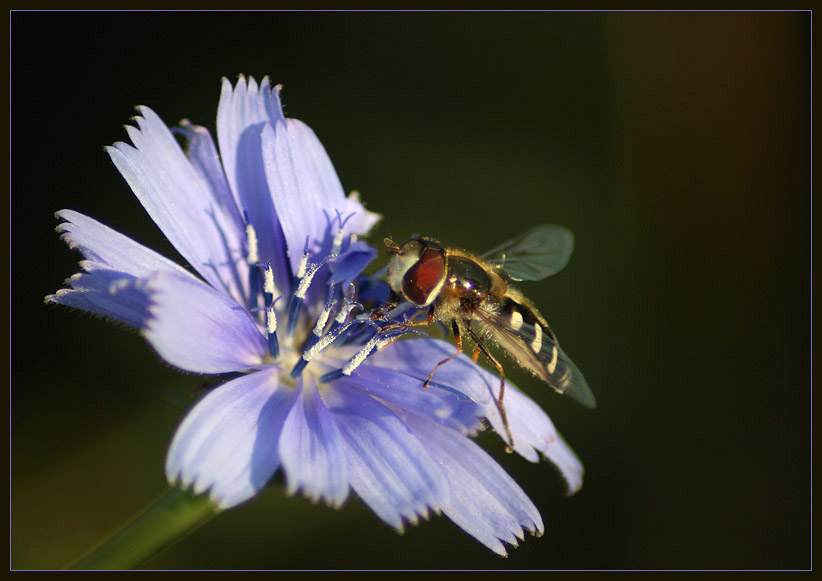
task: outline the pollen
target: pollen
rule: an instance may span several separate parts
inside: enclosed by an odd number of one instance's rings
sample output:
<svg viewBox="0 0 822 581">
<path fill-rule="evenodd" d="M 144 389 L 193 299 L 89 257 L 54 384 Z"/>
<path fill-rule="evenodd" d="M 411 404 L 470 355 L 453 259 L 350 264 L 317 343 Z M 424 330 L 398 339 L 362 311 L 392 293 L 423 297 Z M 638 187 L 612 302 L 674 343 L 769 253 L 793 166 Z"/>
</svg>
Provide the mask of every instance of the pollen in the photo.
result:
<svg viewBox="0 0 822 581">
<path fill-rule="evenodd" d="M 332 256 L 338 256 L 341 250 L 345 232 L 341 227 L 336 233 L 333 241 L 331 253 Z"/>
<path fill-rule="evenodd" d="M 266 321 L 267 333 L 270 335 L 276 333 L 277 327 L 277 320 L 275 308 L 272 306 L 266 308 Z"/>
<path fill-rule="evenodd" d="M 274 296 L 278 294 L 274 281 L 273 269 L 269 264 L 264 270 L 264 285 L 263 289 L 265 293 Z"/>
<path fill-rule="evenodd" d="M 249 265 L 255 265 L 259 261 L 258 246 L 258 240 L 256 232 L 252 224 L 248 223 L 245 228 L 248 247 L 248 252 L 246 260 Z"/>
<path fill-rule="evenodd" d="M 348 376 L 362 363 L 375 348 L 381 340 L 378 334 L 368 341 L 364 347 L 343 367 L 342 374 Z"/>
</svg>

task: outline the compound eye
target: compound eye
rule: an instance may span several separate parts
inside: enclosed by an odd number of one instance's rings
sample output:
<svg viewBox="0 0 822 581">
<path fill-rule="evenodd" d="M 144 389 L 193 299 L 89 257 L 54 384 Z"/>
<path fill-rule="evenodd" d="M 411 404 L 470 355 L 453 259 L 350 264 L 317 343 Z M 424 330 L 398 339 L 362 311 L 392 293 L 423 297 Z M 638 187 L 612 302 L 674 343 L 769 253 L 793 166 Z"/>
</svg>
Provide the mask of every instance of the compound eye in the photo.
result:
<svg viewBox="0 0 822 581">
<path fill-rule="evenodd" d="M 412 302 L 420 306 L 428 306 L 436 296 L 435 292 L 441 285 L 446 273 L 444 253 L 438 249 L 427 248 L 421 254 L 419 260 L 407 270 L 402 282 L 402 290 L 406 297 Z"/>
</svg>

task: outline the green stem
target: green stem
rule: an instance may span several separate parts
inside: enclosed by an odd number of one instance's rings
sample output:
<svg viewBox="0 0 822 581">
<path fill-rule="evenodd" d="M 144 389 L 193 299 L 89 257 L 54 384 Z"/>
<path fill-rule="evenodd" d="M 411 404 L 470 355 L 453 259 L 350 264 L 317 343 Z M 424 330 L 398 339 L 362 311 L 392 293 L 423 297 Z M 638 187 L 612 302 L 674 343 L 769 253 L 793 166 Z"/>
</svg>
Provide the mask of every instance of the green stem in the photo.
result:
<svg viewBox="0 0 822 581">
<path fill-rule="evenodd" d="M 78 559 L 66 566 L 67 569 L 128 569 L 133 568 L 202 525 L 219 512 L 215 505 L 204 495 L 195 496 L 176 487 L 170 487 L 129 522 L 96 547 Z"/>
</svg>

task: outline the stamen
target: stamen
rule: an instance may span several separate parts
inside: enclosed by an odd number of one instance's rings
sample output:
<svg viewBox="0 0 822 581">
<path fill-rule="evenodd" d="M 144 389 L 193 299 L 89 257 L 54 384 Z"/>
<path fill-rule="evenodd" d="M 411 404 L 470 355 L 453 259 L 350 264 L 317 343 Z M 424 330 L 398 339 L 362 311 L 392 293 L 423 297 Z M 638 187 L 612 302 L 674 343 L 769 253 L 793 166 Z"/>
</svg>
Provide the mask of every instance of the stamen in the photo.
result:
<svg viewBox="0 0 822 581">
<path fill-rule="evenodd" d="M 302 267 L 302 263 L 307 261 L 308 252 L 307 249 L 301 260 L 300 270 L 305 271 L 302 278 L 296 277 L 297 286 L 290 303 L 289 308 L 289 317 L 287 331 L 288 336 L 292 336 L 296 327 L 297 317 L 306 295 L 316 273 L 330 260 L 337 256 L 331 254 L 318 263 L 315 263 L 306 269 Z"/>
<path fill-rule="evenodd" d="M 344 324 L 348 319 L 352 311 L 356 308 L 363 309 L 364 307 L 359 303 L 351 301 L 346 301 L 345 305 L 340 309 L 335 319 L 335 324 Z"/>
<path fill-rule="evenodd" d="M 302 357 L 305 361 L 309 361 L 319 354 L 342 334 L 346 329 L 341 329 L 335 333 L 329 333 L 322 337 L 309 348 L 304 351 Z"/>
<path fill-rule="evenodd" d="M 352 323 L 337 330 L 337 332 L 327 334 L 314 341 L 303 353 L 301 358 L 295 365 L 290 374 L 291 378 L 296 378 L 311 360 L 319 354 L 339 337 L 345 333 Z"/>
<path fill-rule="evenodd" d="M 312 265 L 310 269 L 306 272 L 304 277 L 299 280 L 296 290 L 292 298 L 289 310 L 289 317 L 287 331 L 287 336 L 292 336 L 296 327 L 297 319 L 307 291 L 310 286 L 314 276 L 323 263 Z"/>
<path fill-rule="evenodd" d="M 290 376 L 292 379 L 296 379 L 307 365 L 309 361 L 303 358 L 300 358 L 290 372 Z"/>
<path fill-rule="evenodd" d="M 342 248 L 342 244 L 345 232 L 341 227 L 336 233 L 334 237 L 333 242 L 331 253 L 335 255 L 339 254 Z"/>
<path fill-rule="evenodd" d="M 331 282 L 328 289 L 328 297 L 325 306 L 319 315 L 312 333 L 317 337 L 321 337 L 322 335 L 333 307 L 337 303 L 333 299 L 335 283 Z"/>
<path fill-rule="evenodd" d="M 353 282 L 349 284 L 349 291 L 348 296 L 343 296 L 342 298 L 343 306 L 339 309 L 331 328 L 331 331 L 344 324 L 350 319 L 351 312 L 356 308 L 363 309 L 362 305 L 356 302 L 357 292 L 357 285 Z"/>
<path fill-rule="evenodd" d="M 273 305 L 267 307 L 265 311 L 266 315 L 266 324 L 268 336 L 268 346 L 271 357 L 275 359 L 279 356 L 279 344 L 276 332 L 277 328 L 277 321 L 275 309 Z"/>
<path fill-rule="evenodd" d="M 323 309 L 318 317 L 317 321 L 314 328 L 313 333 L 315 336 L 320 337 L 323 335 L 323 331 L 328 320 L 331 310 L 336 302 L 334 302 Z"/>
<path fill-rule="evenodd" d="M 248 247 L 248 252 L 246 260 L 249 265 L 255 265 L 259 262 L 258 239 L 253 224 L 247 223 L 245 228 Z"/>
<path fill-rule="evenodd" d="M 352 342 L 361 342 L 367 332 L 368 334 L 369 323 L 373 322 L 369 320 L 362 320 L 356 317 L 351 323 L 365 323 L 367 324 L 355 325 L 349 325 L 347 329 L 347 334 L 348 336 L 346 340 Z M 355 329 L 352 332 L 351 329 Z"/>
<path fill-rule="evenodd" d="M 302 291 L 302 296 L 298 296 L 297 292 L 306 274 L 309 255 L 308 247 L 310 238 L 306 237 L 304 251 L 299 262 L 292 289 L 295 289 L 291 297 L 288 308 L 288 324 L 286 333 L 289 337 L 293 336 L 297 321 L 297 317 L 303 302 L 304 295 L 307 288 Z"/>
<path fill-rule="evenodd" d="M 273 305 L 266 308 L 266 321 L 267 333 L 270 335 L 275 334 L 277 329 L 277 325 L 276 312 Z"/>
<path fill-rule="evenodd" d="M 249 279 L 249 305 L 252 310 L 259 306 L 259 297 L 261 280 L 260 279 L 260 272 L 258 266 L 259 259 L 258 244 L 258 239 L 253 225 L 249 222 L 246 215 L 246 224 L 245 228 L 248 251 L 246 258 L 246 262 L 249 267 L 248 275 Z"/>
<path fill-rule="evenodd" d="M 293 336 L 294 331 L 296 327 L 297 320 L 301 306 L 302 306 L 303 300 L 293 295 L 289 306 L 288 319 L 288 323 L 286 331 L 286 335 L 289 337 Z"/>
<path fill-rule="evenodd" d="M 339 210 L 335 210 L 336 213 L 336 217 L 339 227 L 334 237 L 331 253 L 334 255 L 338 255 L 342 249 L 342 245 L 345 234 L 344 227 L 348 220 L 354 216 L 357 212 L 353 212 L 344 218 L 342 216 Z"/>
<path fill-rule="evenodd" d="M 360 351 L 353 359 L 359 361 L 353 368 L 350 363 L 345 368 L 351 368 L 352 372 L 373 350 L 376 345 L 382 345 L 381 341 L 385 338 L 380 336 L 379 330 L 374 322 L 369 320 L 357 318 L 333 330 L 325 337 L 333 337 L 323 342 L 323 348 L 338 338 L 345 336 L 355 336 L 360 334 L 371 328 L 372 330 L 377 327 L 377 332 Z M 326 383 L 350 374 L 345 372 L 344 367 L 327 373 L 322 376 L 318 379 L 318 383 Z M 315 354 L 313 348 L 303 356 L 313 357 Z M 355 332 L 351 335 L 350 330 L 356 328 Z"/>
<path fill-rule="evenodd" d="M 263 290 L 266 294 L 270 295 L 271 299 L 278 294 L 276 287 L 274 283 L 274 278 L 273 269 L 269 263 L 263 270 L 263 277 L 264 279 Z"/>
<path fill-rule="evenodd" d="M 312 264 L 300 281 L 295 292 L 295 298 L 304 299 L 308 289 L 310 286 L 314 277 L 319 269 L 331 258 L 334 256 L 330 256 L 319 263 Z"/>
<path fill-rule="evenodd" d="M 370 340 L 366 344 L 341 370 L 343 375 L 350 376 L 353 371 L 363 363 L 363 362 L 375 349 L 378 350 L 392 342 L 398 335 L 381 336 L 377 334 Z"/>
<path fill-rule="evenodd" d="M 295 277 L 297 280 L 302 279 L 305 275 L 308 260 L 309 252 L 308 253 L 309 238 L 306 236 L 306 240 L 303 254 L 299 263 Z"/>
</svg>

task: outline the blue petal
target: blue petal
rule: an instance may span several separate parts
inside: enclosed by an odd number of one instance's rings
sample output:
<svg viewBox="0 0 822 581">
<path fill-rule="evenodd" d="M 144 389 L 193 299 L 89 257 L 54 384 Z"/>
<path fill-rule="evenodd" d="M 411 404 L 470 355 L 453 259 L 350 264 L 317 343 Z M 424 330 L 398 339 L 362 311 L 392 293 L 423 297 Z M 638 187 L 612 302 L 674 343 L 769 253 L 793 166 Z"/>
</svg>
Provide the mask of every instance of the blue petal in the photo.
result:
<svg viewBox="0 0 822 581">
<path fill-rule="evenodd" d="M 331 267 L 333 274 L 330 278 L 331 281 L 338 284 L 342 283 L 344 289 L 359 275 L 363 268 L 369 264 L 376 256 L 376 250 L 362 241 L 359 241 L 352 244 L 333 261 Z"/>
<path fill-rule="evenodd" d="M 137 277 L 144 277 L 154 272 L 172 272 L 193 278 L 191 274 L 179 265 L 124 235 L 83 214 L 70 210 L 61 210 L 55 215 L 65 221 L 57 226 L 57 231 L 61 234 L 61 238 L 73 249 L 79 250 L 86 259 L 81 265 L 83 269 L 90 272 L 99 269 L 119 271 Z"/>
<path fill-rule="evenodd" d="M 117 271 L 105 270 L 94 270 L 91 274 L 79 273 L 74 275 L 67 282 L 72 288 L 58 290 L 57 293 L 46 297 L 46 302 L 56 303 L 113 319 L 138 329 L 144 328 L 149 317 L 150 300 L 143 281 Z"/>
<path fill-rule="evenodd" d="M 258 137 L 264 123 L 274 124 L 278 121 L 285 122 L 285 118 L 282 113 L 279 95 L 279 85 L 273 92 L 267 77 L 263 79 L 262 86 L 258 86 L 253 76 L 248 81 L 242 75 L 234 88 L 228 79 L 222 79 L 222 89 L 217 116 L 217 132 L 221 156 L 226 175 L 239 207 L 244 207 L 243 189 L 239 181 L 244 169 L 238 148 L 249 128 L 256 128 Z"/>
<path fill-rule="evenodd" d="M 221 231 L 224 247 L 237 250 L 242 252 L 235 257 L 239 265 L 249 255 L 244 222 L 225 176 L 216 147 L 207 129 L 184 120 L 177 131 L 186 137 L 186 153 L 193 168 L 203 179 L 204 183 L 208 185 L 211 199 L 217 204 L 227 223 L 227 227 Z M 247 274 L 244 268 L 232 273 L 236 277 L 235 285 L 247 292 Z"/>
<path fill-rule="evenodd" d="M 381 280 L 374 280 L 373 278 L 365 276 L 360 276 L 357 282 L 359 287 L 358 300 L 365 304 L 372 303 L 376 305 L 381 305 L 386 303 L 389 299 L 390 291 L 388 284 Z"/>
<path fill-rule="evenodd" d="M 229 298 L 199 281 L 173 274 L 161 274 L 149 278 L 147 285 L 153 303 L 151 309 L 152 318 L 147 325 L 145 336 L 166 361 L 184 370 L 202 373 L 221 373 L 245 370 L 260 365 L 267 350 L 267 343 L 256 323 L 245 309 L 241 308 Z"/>
<path fill-rule="evenodd" d="M 343 229 L 346 234 L 365 235 L 381 219 L 381 215 L 367 210 L 359 200 L 359 195 L 355 192 L 345 196 L 334 167 L 326 151 L 313 131 L 301 121 L 294 119 L 287 119 L 287 127 L 292 151 L 300 152 L 296 158 L 298 175 L 307 179 L 303 182 L 304 190 L 318 202 L 319 208 L 334 216 L 338 212 L 345 221 Z"/>
<path fill-rule="evenodd" d="M 242 237 L 244 230 L 243 219 L 239 211 L 237 204 L 220 163 L 220 158 L 215 145 L 209 132 L 205 127 L 194 125 L 185 119 L 176 131 L 186 137 L 186 153 L 193 168 L 203 179 L 211 191 L 211 196 L 230 220 L 234 227 L 227 233 Z"/>
<path fill-rule="evenodd" d="M 373 356 L 356 369 L 351 376 L 337 379 L 335 383 L 363 391 L 383 401 L 391 403 L 402 409 L 430 418 L 449 428 L 465 433 L 473 433 L 481 427 L 480 417 L 485 413 L 483 408 L 461 393 L 432 386 L 426 390 L 422 389 L 422 380 L 399 371 L 384 368 L 373 363 Z"/>
<path fill-rule="evenodd" d="M 543 530 L 543 523 L 538 510 L 518 485 L 493 459 L 471 440 L 451 430 L 446 429 L 421 416 L 409 416 L 405 421 L 416 433 L 424 434 L 423 441 L 426 448 L 444 469 L 451 485 L 451 503 L 442 510 L 452 521 L 492 550 L 503 556 L 507 555 L 502 541 L 514 546 L 524 538 L 523 530 L 540 535 Z"/>
<path fill-rule="evenodd" d="M 229 80 L 224 79 L 217 117 L 217 135 L 225 173 L 239 208 L 246 213 L 258 236 L 260 263 L 271 265 L 277 287 L 286 292 L 291 282 L 292 272 L 287 262 L 285 241 L 268 186 L 262 154 L 261 135 L 264 126 L 284 122 L 277 89 L 273 92 L 266 77 L 259 88 L 255 80 L 241 77 L 233 89 Z M 301 246 L 297 252 L 302 253 Z"/>
<path fill-rule="evenodd" d="M 576 455 L 556 430 L 550 419 L 538 405 L 514 386 L 507 383 L 504 402 L 515 444 L 514 450 L 532 462 L 538 461 L 540 453 L 553 462 L 560 471 L 567 484 L 567 494 L 574 494 L 582 485 L 584 469 Z M 486 417 L 498 433 L 504 433 L 503 425 L 496 407 L 486 409 Z M 494 394 L 498 392 L 498 381 Z"/>
<path fill-rule="evenodd" d="M 357 391 L 330 384 L 322 395 L 343 435 L 350 485 L 383 521 L 401 530 L 404 519 L 415 522 L 419 516 L 426 517 L 430 508 L 438 509 L 450 502 L 450 490 L 443 469 L 431 456 L 417 438 L 393 412 L 373 398 Z"/>
<path fill-rule="evenodd" d="M 548 450 L 543 453 L 560 471 L 566 483 L 566 494 L 570 496 L 575 493 L 582 487 L 584 472 L 584 468 L 581 462 L 574 452 L 561 435 L 557 432 L 557 440 L 549 444 Z"/>
<path fill-rule="evenodd" d="M 366 211 L 355 197 L 346 198 L 333 167 L 325 151 L 312 131 L 298 120 L 287 120 L 266 125 L 262 132 L 262 148 L 267 180 L 277 214 L 280 219 L 290 258 L 292 271 L 296 271 L 308 238 L 310 251 L 315 254 L 325 254 L 329 252 L 331 239 L 341 229 L 345 238 L 350 234 L 365 234 L 380 216 Z"/>
<path fill-rule="evenodd" d="M 277 385 L 277 369 L 268 368 L 231 381 L 216 388 L 195 405 L 177 430 L 169 450 L 166 462 L 166 474 L 170 483 L 178 483 L 185 487 L 192 487 L 195 493 L 209 492 L 210 497 L 224 510 L 252 497 L 264 487 L 279 466 L 278 441 L 284 420 L 294 401 L 294 391 Z"/>
<path fill-rule="evenodd" d="M 348 483 L 342 437 L 330 413 L 323 402 L 310 375 L 306 375 L 307 379 L 310 383 L 303 389 L 299 389 L 295 402 L 284 425 L 279 444 L 280 456 L 286 476 L 289 494 L 301 489 L 309 498 L 316 500 L 324 499 L 333 506 L 340 506 L 348 495 Z"/>
<path fill-rule="evenodd" d="M 455 346 L 442 340 L 429 338 L 417 338 L 408 340 L 400 340 L 373 354 L 366 360 L 373 366 L 393 370 L 417 379 L 421 385 L 438 363 L 450 356 L 456 351 Z M 495 399 L 493 391 L 499 384 L 499 379 L 476 364 L 466 355 L 462 354 L 437 370 L 430 385 L 466 396 L 475 402 L 486 408 L 493 407 Z"/>
<path fill-rule="evenodd" d="M 583 468 L 578 458 L 557 432 L 550 419 L 541 408 L 510 382 L 506 382 L 506 391 L 504 402 L 514 440 L 514 450 L 530 461 L 538 462 L 540 453 L 556 464 L 566 481 L 569 495 L 575 492 L 582 486 Z M 488 419 L 494 429 L 500 434 L 506 434 L 496 403 L 500 384 L 498 375 L 482 368 L 474 363 L 465 354 L 438 368 L 431 385 L 464 394 L 483 408 L 480 414 Z M 453 345 L 439 340 L 421 338 L 397 342 L 374 354 L 366 360 L 370 365 L 396 371 L 418 379 L 422 383 L 437 363 L 456 351 Z"/>
<path fill-rule="evenodd" d="M 243 294 L 237 285 L 237 280 L 245 280 L 248 276 L 238 275 L 237 271 L 246 269 L 242 248 L 228 246 L 225 240 L 236 239 L 240 235 L 236 230 L 237 224 L 232 213 L 225 213 L 224 199 L 214 198 L 215 192 L 202 174 L 194 170 L 169 130 L 156 114 L 146 107 L 140 107 L 141 117 L 136 117 L 138 128 L 127 127 L 133 146 L 120 142 L 107 149 L 109 155 L 148 213 L 169 240 L 186 260 L 214 287 L 232 295 L 237 300 L 242 300 Z"/>
</svg>

